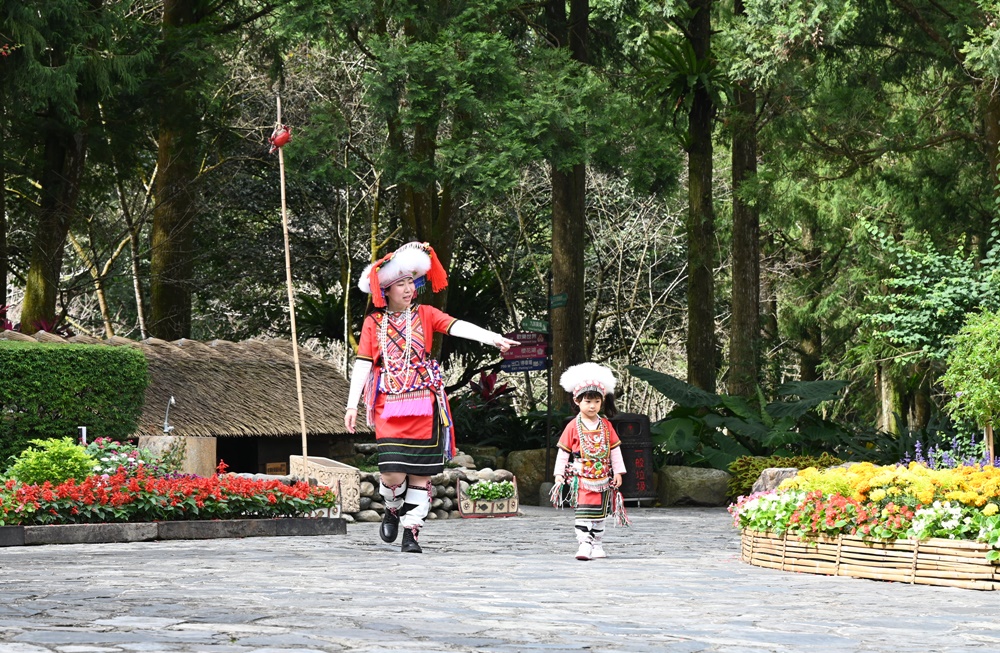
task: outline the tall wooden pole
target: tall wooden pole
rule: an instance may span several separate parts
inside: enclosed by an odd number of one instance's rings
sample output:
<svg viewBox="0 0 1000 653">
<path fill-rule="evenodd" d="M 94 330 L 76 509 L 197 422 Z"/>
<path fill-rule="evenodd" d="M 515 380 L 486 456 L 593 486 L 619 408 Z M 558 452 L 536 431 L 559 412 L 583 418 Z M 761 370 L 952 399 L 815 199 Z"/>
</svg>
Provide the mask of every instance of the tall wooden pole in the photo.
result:
<svg viewBox="0 0 1000 653">
<path fill-rule="evenodd" d="M 298 355 L 297 334 L 294 301 L 294 292 L 292 278 L 289 233 L 287 216 L 286 199 L 285 169 L 283 158 L 283 149 L 278 147 L 280 178 L 280 191 L 286 274 L 286 281 L 288 297 L 293 358 L 302 442 L 302 457 L 304 478 L 308 479 L 308 473 L 307 433 L 304 409 L 300 364 Z M 277 130 L 282 127 L 282 113 L 280 95 L 277 95 Z"/>
</svg>

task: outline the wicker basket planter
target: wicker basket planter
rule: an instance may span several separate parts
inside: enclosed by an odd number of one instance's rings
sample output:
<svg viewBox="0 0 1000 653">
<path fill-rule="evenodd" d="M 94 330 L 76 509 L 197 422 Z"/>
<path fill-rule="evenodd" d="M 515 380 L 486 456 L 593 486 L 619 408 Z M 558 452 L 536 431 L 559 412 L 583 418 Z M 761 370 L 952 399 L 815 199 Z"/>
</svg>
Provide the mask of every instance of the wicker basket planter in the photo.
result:
<svg viewBox="0 0 1000 653">
<path fill-rule="evenodd" d="M 456 483 L 458 511 L 461 518 L 509 517 L 518 515 L 519 503 L 517 491 L 517 481 L 516 477 L 512 480 L 514 487 L 514 497 L 494 500 L 481 500 L 475 501 L 471 499 L 462 492 L 460 482 Z"/>
<path fill-rule="evenodd" d="M 985 558 L 991 547 L 981 542 L 932 538 L 927 540 L 869 540 L 850 535 L 806 541 L 795 535 L 777 535 L 743 529 L 741 536 L 741 560 L 753 565 L 779 570 L 900 582 L 984 590 L 1000 590 L 1000 565 Z"/>
</svg>

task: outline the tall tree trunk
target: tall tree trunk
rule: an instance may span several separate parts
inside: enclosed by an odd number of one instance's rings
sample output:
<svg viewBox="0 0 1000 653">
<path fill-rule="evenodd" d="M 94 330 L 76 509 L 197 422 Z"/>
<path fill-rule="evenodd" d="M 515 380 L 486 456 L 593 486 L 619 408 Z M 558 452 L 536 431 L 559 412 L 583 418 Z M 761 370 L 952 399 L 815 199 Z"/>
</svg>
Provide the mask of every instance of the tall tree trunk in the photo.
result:
<svg viewBox="0 0 1000 653">
<path fill-rule="evenodd" d="M 877 395 L 879 399 L 877 415 L 877 428 L 884 432 L 898 435 L 901 431 L 900 418 L 902 414 L 901 395 L 898 386 L 894 381 L 889 373 L 887 364 L 879 364 L 876 369 L 875 382 Z"/>
<path fill-rule="evenodd" d="M 689 278 L 687 298 L 688 320 L 688 335 L 686 347 L 688 382 L 711 393 L 715 391 L 716 355 L 714 289 L 715 248 L 713 199 L 712 194 L 713 164 L 712 126 L 714 107 L 708 90 L 700 82 L 695 89 L 689 116 L 688 172 L 689 208 L 687 219 L 688 243 L 688 270 Z M 712 0 L 692 0 L 691 5 L 694 10 L 689 26 L 690 40 L 697 59 L 702 62 L 710 57 L 711 25 L 710 17 Z"/>
<path fill-rule="evenodd" d="M 801 335 L 800 346 L 800 381 L 815 381 L 821 378 L 819 367 L 823 360 L 822 332 L 818 324 L 807 327 Z"/>
<path fill-rule="evenodd" d="M 557 296 L 565 295 L 565 300 L 551 310 L 552 377 L 558 380 L 567 367 L 586 361 L 585 277 L 584 272 L 586 190 L 586 163 L 579 162 L 566 169 L 558 169 L 555 164 L 550 164 L 552 192 L 552 275 L 551 294 Z M 571 0 L 568 21 L 566 14 L 566 3 L 562 0 L 550 0 L 546 8 L 550 31 L 558 47 L 569 47 L 572 59 L 583 64 L 588 63 L 589 0 Z M 554 400 L 555 405 L 563 405 L 570 399 L 554 384 L 556 394 Z"/>
<path fill-rule="evenodd" d="M 197 71 L 188 70 L 185 54 L 196 45 L 190 36 L 191 29 L 198 20 L 201 0 L 165 0 L 163 6 L 162 29 L 163 44 L 161 70 L 163 85 L 159 123 L 156 192 L 151 238 L 150 335 L 167 340 L 191 337 L 191 289 L 194 257 L 193 236 L 198 207 L 195 184 L 199 169 L 198 127 L 200 123 L 196 102 L 189 89 L 192 77 L 197 77 Z"/>
<path fill-rule="evenodd" d="M 43 169 L 40 175 L 41 199 L 37 229 L 33 240 L 21 317 L 21 330 L 29 334 L 43 328 L 55 327 L 57 294 L 66 241 L 78 200 L 86 153 L 85 138 L 83 132 L 71 133 L 52 123 L 47 130 L 44 146 Z"/>
<path fill-rule="evenodd" d="M 730 362 L 727 390 L 730 395 L 749 396 L 754 393 L 759 380 L 760 348 L 760 274 L 759 215 L 755 206 L 745 201 L 741 194 L 744 183 L 757 175 L 756 94 L 746 83 L 736 85 L 732 143 L 733 231 L 732 257 L 733 261 L 732 313 L 730 325 Z M 735 0 L 735 11 L 738 16 L 745 15 L 743 0 Z"/>
</svg>

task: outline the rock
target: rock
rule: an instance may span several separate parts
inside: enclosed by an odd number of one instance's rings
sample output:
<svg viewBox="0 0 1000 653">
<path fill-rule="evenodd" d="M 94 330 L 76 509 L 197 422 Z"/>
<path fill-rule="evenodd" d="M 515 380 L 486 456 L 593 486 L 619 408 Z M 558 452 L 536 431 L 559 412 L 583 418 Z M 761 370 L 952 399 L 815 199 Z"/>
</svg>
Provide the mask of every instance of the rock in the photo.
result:
<svg viewBox="0 0 1000 653">
<path fill-rule="evenodd" d="M 441 508 L 443 504 L 443 499 L 437 498 L 432 501 L 431 505 L 431 509 L 433 510 Z"/>
<path fill-rule="evenodd" d="M 475 469 L 476 465 L 474 460 L 472 456 L 464 454 L 453 457 L 451 462 L 458 466 L 464 467 L 468 469 Z"/>
<path fill-rule="evenodd" d="M 477 470 L 471 469 L 467 469 L 469 470 L 464 470 L 465 472 L 463 476 L 468 482 L 473 483 L 479 480 L 479 474 Z"/>
<path fill-rule="evenodd" d="M 546 506 L 550 505 L 550 494 L 554 483 L 550 482 L 545 482 L 540 485 L 539 489 L 538 498 L 540 506 Z"/>
<path fill-rule="evenodd" d="M 355 443 L 354 449 L 357 453 L 365 455 L 369 455 L 377 453 L 377 443 L 371 442 L 365 443 Z"/>
<path fill-rule="evenodd" d="M 555 449 L 550 450 L 547 456 L 546 449 L 536 449 L 510 452 L 507 458 L 507 467 L 518 480 L 518 493 L 520 502 L 529 505 L 538 505 L 538 494 L 541 483 L 547 480 L 550 468 L 554 463 L 557 453 Z"/>
<path fill-rule="evenodd" d="M 445 485 L 434 485 L 432 492 L 433 497 L 438 498 L 443 497 L 445 492 Z"/>
<path fill-rule="evenodd" d="M 374 484 L 368 481 L 363 481 L 360 485 L 360 496 L 365 497 L 372 498 L 375 494 L 375 488 Z"/>
<path fill-rule="evenodd" d="M 367 510 L 371 509 L 372 501 L 371 497 L 361 497 L 359 504 L 360 510 Z"/>
<path fill-rule="evenodd" d="M 428 516 L 433 515 L 433 518 L 440 519 L 449 519 L 449 515 L 448 511 L 441 509 L 443 510 L 435 510 Z"/>
<path fill-rule="evenodd" d="M 752 488 L 752 493 L 763 492 L 768 492 L 777 489 L 778 485 L 784 480 L 796 476 L 799 470 L 796 468 L 766 468 L 761 473 Z"/>
<path fill-rule="evenodd" d="M 377 503 L 373 501 L 371 505 L 371 510 L 375 512 L 380 515 L 384 513 L 385 508 L 383 503 Z"/>
<path fill-rule="evenodd" d="M 454 507 L 454 502 L 451 498 L 445 497 L 438 500 L 442 502 L 441 503 L 440 508 L 445 511 L 451 511 Z"/>
<path fill-rule="evenodd" d="M 353 515 L 349 513 L 342 513 L 341 517 L 343 518 L 346 523 L 354 523 L 355 519 Z"/>
<path fill-rule="evenodd" d="M 495 481 L 500 482 L 508 481 L 512 481 L 514 477 L 513 473 L 505 469 L 497 469 L 494 473 Z"/>
<path fill-rule="evenodd" d="M 683 505 L 718 506 L 726 506 L 730 474 L 721 470 L 680 466 L 665 466 L 658 471 L 658 500 L 662 506 Z"/>
<path fill-rule="evenodd" d="M 461 481 L 460 484 L 460 489 L 463 494 L 467 493 L 471 484 L 467 481 Z"/>
<path fill-rule="evenodd" d="M 495 474 L 493 470 L 489 468 L 485 468 L 478 470 L 478 476 L 480 481 L 487 481 L 491 482 L 496 480 Z"/>
<path fill-rule="evenodd" d="M 355 514 L 355 520 L 359 522 L 381 522 L 381 517 L 379 513 L 373 510 L 365 510 L 359 512 Z"/>
<path fill-rule="evenodd" d="M 432 512 L 429 512 L 426 518 L 428 520 L 434 520 L 439 518 L 438 516 L 435 512 L 431 511 Z"/>
<path fill-rule="evenodd" d="M 445 490 L 445 496 L 454 499 L 456 496 L 456 489 L 454 484 L 448 486 Z"/>
</svg>

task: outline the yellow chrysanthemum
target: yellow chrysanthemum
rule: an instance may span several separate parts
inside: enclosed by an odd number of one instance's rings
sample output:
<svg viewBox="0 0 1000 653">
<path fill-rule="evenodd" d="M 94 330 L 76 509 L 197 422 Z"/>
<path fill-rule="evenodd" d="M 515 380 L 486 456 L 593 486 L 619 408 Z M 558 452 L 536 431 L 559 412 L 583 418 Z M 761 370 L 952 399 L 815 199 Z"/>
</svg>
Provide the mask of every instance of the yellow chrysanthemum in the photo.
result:
<svg viewBox="0 0 1000 653">
<path fill-rule="evenodd" d="M 886 492 L 883 488 L 878 488 L 869 492 L 869 498 L 873 501 L 879 502 L 886 497 Z"/>
<path fill-rule="evenodd" d="M 991 516 L 997 514 L 1000 509 L 996 504 L 991 502 L 986 504 L 982 511 L 983 515 L 987 516 Z"/>
</svg>

